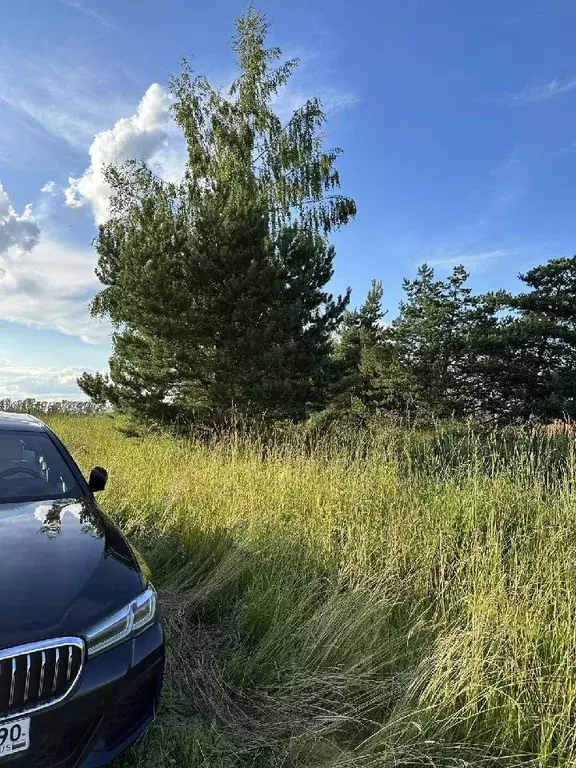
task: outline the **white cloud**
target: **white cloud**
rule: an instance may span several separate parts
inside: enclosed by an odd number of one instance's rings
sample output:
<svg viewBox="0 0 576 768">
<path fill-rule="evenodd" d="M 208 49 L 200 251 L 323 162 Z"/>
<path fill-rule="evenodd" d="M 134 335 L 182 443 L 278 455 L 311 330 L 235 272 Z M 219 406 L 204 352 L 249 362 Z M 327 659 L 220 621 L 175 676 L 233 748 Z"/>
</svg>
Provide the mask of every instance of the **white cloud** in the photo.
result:
<svg viewBox="0 0 576 768">
<path fill-rule="evenodd" d="M 109 29 L 115 29 L 114 25 L 95 11 L 81 0 L 59 0 L 60 3 L 81 13 L 85 16 L 96 21 L 103 26 Z"/>
<path fill-rule="evenodd" d="M 96 256 L 92 248 L 78 247 L 61 243 L 44 234 L 40 236 L 37 247 L 26 253 L 12 248 L 0 257 L 0 319 L 34 327 L 54 329 L 68 335 L 76 336 L 87 342 L 96 343 L 104 341 L 108 338 L 110 329 L 105 323 L 90 317 L 88 304 L 100 286 L 94 272 Z"/>
<path fill-rule="evenodd" d="M 15 211 L 0 181 L 0 256 L 12 248 L 16 248 L 26 252 L 31 251 L 37 243 L 40 235 L 40 228 L 32 213 L 31 205 L 26 205 L 23 212 L 19 214 Z"/>
<path fill-rule="evenodd" d="M 147 90 L 133 116 L 119 119 L 112 128 L 96 134 L 90 148 L 90 165 L 81 177 L 69 179 L 69 185 L 65 192 L 66 204 L 73 208 L 91 207 L 96 223 L 101 223 L 107 219 L 109 207 L 110 189 L 104 177 L 104 169 L 111 164 L 119 164 L 130 159 L 140 159 L 146 161 L 157 161 L 162 158 L 161 151 L 167 152 L 168 138 L 173 128 L 170 124 L 170 101 L 167 91 L 155 82 Z"/>
<path fill-rule="evenodd" d="M 19 400 L 27 398 L 34 398 L 39 400 L 86 399 L 76 384 L 77 377 L 84 371 L 73 367 L 58 368 L 16 365 L 5 359 L 0 359 L 0 399 L 6 399 Z"/>
<path fill-rule="evenodd" d="M 447 251 L 443 249 L 439 249 L 433 257 L 426 260 L 431 267 L 449 270 L 461 264 L 466 268 L 468 272 L 475 272 L 479 271 L 493 261 L 504 257 L 508 255 L 506 251 L 500 250 L 491 250 L 476 252 L 472 252 L 453 250 Z"/>
<path fill-rule="evenodd" d="M 57 190 L 57 186 L 55 182 L 53 181 L 49 181 L 41 188 L 40 192 L 45 194 L 54 195 L 55 195 Z"/>
<path fill-rule="evenodd" d="M 541 82 L 536 82 L 505 98 L 506 102 L 514 106 L 519 106 L 546 101 L 576 89 L 576 76 L 572 76 L 564 79 L 558 79 L 554 78 L 550 81 L 545 83 Z"/>
</svg>

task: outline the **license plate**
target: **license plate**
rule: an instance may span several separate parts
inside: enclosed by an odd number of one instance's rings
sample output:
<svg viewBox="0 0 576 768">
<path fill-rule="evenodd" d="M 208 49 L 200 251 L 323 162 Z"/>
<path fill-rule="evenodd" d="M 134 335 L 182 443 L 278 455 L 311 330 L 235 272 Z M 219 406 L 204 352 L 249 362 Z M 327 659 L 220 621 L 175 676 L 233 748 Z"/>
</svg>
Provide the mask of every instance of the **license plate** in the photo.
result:
<svg viewBox="0 0 576 768">
<path fill-rule="evenodd" d="M 29 749 L 30 743 L 30 738 L 29 734 L 30 728 L 30 718 L 22 718 L 24 719 L 15 720 L 3 723 L 0 723 L 0 758 L 9 756 Z"/>
</svg>

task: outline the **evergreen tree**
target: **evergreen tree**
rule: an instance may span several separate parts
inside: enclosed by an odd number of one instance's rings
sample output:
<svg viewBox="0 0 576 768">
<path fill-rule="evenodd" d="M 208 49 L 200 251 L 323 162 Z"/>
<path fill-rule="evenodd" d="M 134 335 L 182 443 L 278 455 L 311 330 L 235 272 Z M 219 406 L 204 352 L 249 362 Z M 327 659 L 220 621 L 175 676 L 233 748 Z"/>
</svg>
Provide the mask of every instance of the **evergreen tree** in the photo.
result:
<svg viewBox="0 0 576 768">
<path fill-rule="evenodd" d="M 515 296 L 500 291 L 497 301 L 498 308 L 506 312 L 491 335 L 491 352 L 489 359 L 492 375 L 490 379 L 493 396 L 493 407 L 500 415 L 502 422 L 524 422 L 534 419 L 549 420 L 566 417 L 576 418 L 576 257 L 551 260 L 519 277 L 532 290 Z"/>
<path fill-rule="evenodd" d="M 339 409 L 354 409 L 358 415 L 367 414 L 390 409 L 393 403 L 389 377 L 393 351 L 390 341 L 389 329 L 382 324 L 386 313 L 382 310 L 383 289 L 381 281 L 373 280 L 365 301 L 360 308 L 345 313 L 340 337 L 336 352 L 336 358 L 341 364 L 342 380 L 337 402 Z"/>
<path fill-rule="evenodd" d="M 455 413 L 486 423 L 505 420 L 508 407 L 505 395 L 505 386 L 502 374 L 502 361 L 505 357 L 505 343 L 502 333 L 503 320 L 501 314 L 507 296 L 502 290 L 479 296 L 470 296 L 465 333 L 462 339 L 459 369 L 460 377 L 460 407 L 455 409 Z"/>
<path fill-rule="evenodd" d="M 298 109 L 284 126 L 270 105 L 295 68 L 295 60 L 273 67 L 281 51 L 264 47 L 267 26 L 262 16 L 252 10 L 239 20 L 233 46 L 241 72 L 227 95 L 214 90 L 204 77 L 193 77 L 188 67 L 171 83 L 175 117 L 185 133 L 189 161 L 181 184 L 165 184 L 137 162 L 108 170 L 107 178 L 112 188 L 112 214 L 97 237 L 98 277 L 105 287 L 94 299 L 92 313 L 109 318 L 116 328 L 109 378 L 82 376 L 78 383 L 91 397 L 108 400 L 130 413 L 158 420 L 193 419 L 214 425 L 234 415 L 301 418 L 323 405 L 332 371 L 331 337 L 340 323 L 349 296 L 335 300 L 323 288 L 331 277 L 334 254 L 324 235 L 348 221 L 355 213 L 354 201 L 335 193 L 340 183 L 335 165 L 339 151 L 323 151 L 321 129 L 325 117 L 317 98 Z"/>
<path fill-rule="evenodd" d="M 420 411 L 434 417 L 465 415 L 473 406 L 469 399 L 471 371 L 470 367 L 471 335 L 474 323 L 475 305 L 470 289 L 465 286 L 468 276 L 463 266 L 455 267 L 451 276 L 445 281 L 435 280 L 434 270 L 425 263 L 418 270 L 416 279 L 404 281 L 405 300 L 400 303 L 400 311 L 392 326 L 392 338 L 395 362 L 391 385 L 406 411 Z"/>
</svg>

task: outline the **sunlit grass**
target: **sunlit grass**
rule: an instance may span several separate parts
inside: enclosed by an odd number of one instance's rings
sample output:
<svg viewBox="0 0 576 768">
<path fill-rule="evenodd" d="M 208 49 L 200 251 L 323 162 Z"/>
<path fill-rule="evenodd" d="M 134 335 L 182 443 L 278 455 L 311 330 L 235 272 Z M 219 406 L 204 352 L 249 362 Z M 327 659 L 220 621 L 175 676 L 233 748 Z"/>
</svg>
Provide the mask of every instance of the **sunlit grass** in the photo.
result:
<svg viewBox="0 0 576 768">
<path fill-rule="evenodd" d="M 222 439 L 209 446 L 157 436 L 126 437 L 113 419 L 54 416 L 49 419 L 85 471 L 97 463 L 109 468 L 110 485 L 100 501 L 146 554 L 162 597 L 169 639 L 169 666 L 162 714 L 154 728 L 126 759 L 125 766 L 488 766 L 573 766 L 576 735 L 576 498 L 572 486 L 574 460 L 569 439 L 515 434 L 486 437 L 441 428 L 425 435 L 388 429 L 368 437 L 350 434 L 314 445 L 295 437 L 264 446 L 255 439 Z"/>
</svg>

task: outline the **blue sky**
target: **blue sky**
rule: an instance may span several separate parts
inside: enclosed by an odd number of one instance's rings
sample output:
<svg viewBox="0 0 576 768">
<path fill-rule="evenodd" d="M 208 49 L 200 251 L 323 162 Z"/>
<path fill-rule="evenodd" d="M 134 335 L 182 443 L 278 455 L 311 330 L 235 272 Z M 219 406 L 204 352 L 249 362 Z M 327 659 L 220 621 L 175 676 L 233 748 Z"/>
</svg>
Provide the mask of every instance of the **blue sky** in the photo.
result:
<svg viewBox="0 0 576 768">
<path fill-rule="evenodd" d="M 356 198 L 359 210 L 356 220 L 336 236 L 337 258 L 333 289 L 337 292 L 352 286 L 354 303 L 361 302 L 373 276 L 384 280 L 385 304 L 393 311 L 401 295 L 401 277 L 413 275 L 418 264 L 428 260 L 443 275 L 459 262 L 469 267 L 473 289 L 518 288 L 517 274 L 533 265 L 575 252 L 573 180 L 576 176 L 576 56 L 573 43 L 576 6 L 571 0 L 486 0 L 481 4 L 459 0 L 309 0 L 261 0 L 259 6 L 272 21 L 271 41 L 302 60 L 299 74 L 277 103 L 283 113 L 310 95 L 320 95 L 329 111 L 329 142 L 345 149 L 340 165 L 344 191 Z M 169 117 L 165 83 L 183 55 L 192 56 L 195 68 L 224 86 L 235 73 L 227 43 L 234 19 L 246 6 L 233 0 L 216 0 L 203 4 L 180 0 L 22 0 L 3 14 L 0 57 L 0 396 L 78 397 L 74 381 L 79 369 L 105 369 L 109 353 L 108 328 L 90 319 L 86 305 L 98 287 L 92 243 L 96 222 L 106 216 L 107 193 L 100 174 L 101 163 L 134 155 L 147 157 L 166 177 L 177 177 L 182 163 L 182 142 Z"/>
</svg>

